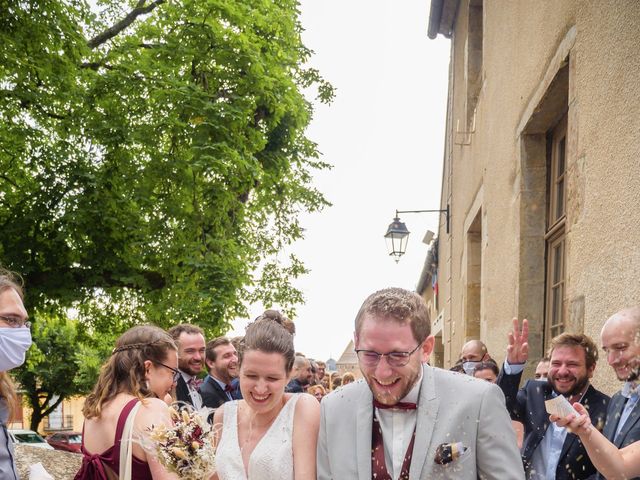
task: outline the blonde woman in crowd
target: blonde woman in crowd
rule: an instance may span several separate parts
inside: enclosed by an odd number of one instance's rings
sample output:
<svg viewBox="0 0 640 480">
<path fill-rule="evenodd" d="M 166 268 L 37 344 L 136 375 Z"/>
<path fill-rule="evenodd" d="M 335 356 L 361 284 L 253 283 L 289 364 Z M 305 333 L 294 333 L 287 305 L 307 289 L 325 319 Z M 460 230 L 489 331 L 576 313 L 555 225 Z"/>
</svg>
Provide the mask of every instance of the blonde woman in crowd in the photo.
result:
<svg viewBox="0 0 640 480">
<path fill-rule="evenodd" d="M 322 384 L 311 385 L 307 390 L 307 394 L 308 393 L 313 396 L 320 402 L 325 395 L 326 395 L 326 391 Z"/>
</svg>

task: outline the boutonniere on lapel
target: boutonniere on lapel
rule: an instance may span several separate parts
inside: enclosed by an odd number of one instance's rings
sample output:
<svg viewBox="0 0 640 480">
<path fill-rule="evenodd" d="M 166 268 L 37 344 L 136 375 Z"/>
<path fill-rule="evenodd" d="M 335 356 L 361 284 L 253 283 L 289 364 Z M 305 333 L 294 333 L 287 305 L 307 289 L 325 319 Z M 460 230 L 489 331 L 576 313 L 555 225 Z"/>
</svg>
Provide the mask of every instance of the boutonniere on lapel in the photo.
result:
<svg viewBox="0 0 640 480">
<path fill-rule="evenodd" d="M 443 443 L 437 447 L 435 456 L 434 460 L 436 464 L 442 465 L 446 465 L 462 457 L 466 452 L 467 454 L 468 448 L 461 442 L 455 442 L 453 443 Z"/>
</svg>

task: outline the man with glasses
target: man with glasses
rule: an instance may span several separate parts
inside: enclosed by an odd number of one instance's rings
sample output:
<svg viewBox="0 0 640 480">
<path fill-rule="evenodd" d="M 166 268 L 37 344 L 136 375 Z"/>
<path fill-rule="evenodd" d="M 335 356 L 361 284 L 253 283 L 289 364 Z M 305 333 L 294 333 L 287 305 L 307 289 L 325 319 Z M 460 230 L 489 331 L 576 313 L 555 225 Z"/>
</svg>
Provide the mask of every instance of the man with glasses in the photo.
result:
<svg viewBox="0 0 640 480">
<path fill-rule="evenodd" d="M 178 377 L 176 385 L 176 400 L 187 403 L 199 410 L 202 406 L 202 399 L 198 389 L 202 382 L 198 377 L 203 367 L 205 355 L 205 344 L 204 333 L 200 327 L 190 324 L 180 324 L 169 329 L 168 332 L 175 341 L 178 347 L 178 366 L 181 375 Z"/>
<path fill-rule="evenodd" d="M 11 415 L 12 406 L 17 407 L 17 396 L 14 386 L 9 377 L 8 370 L 18 367 L 25 361 L 25 355 L 32 342 L 27 313 L 23 303 L 23 292 L 21 286 L 13 274 L 0 268 L 0 479 L 14 480 L 18 478 L 12 441 L 7 430 L 7 423 Z"/>
<path fill-rule="evenodd" d="M 478 478 L 502 480 L 523 479 L 524 473 L 501 391 L 494 385 L 425 365 L 434 347 L 434 339 L 430 334 L 430 320 L 425 301 L 417 294 L 403 289 L 389 288 L 375 293 L 366 299 L 355 319 L 355 344 L 360 368 L 366 382 L 355 382 L 325 397 L 321 405 L 321 421 L 317 459 L 319 480 L 356 478 L 403 479 L 451 478 L 474 480 Z"/>
</svg>

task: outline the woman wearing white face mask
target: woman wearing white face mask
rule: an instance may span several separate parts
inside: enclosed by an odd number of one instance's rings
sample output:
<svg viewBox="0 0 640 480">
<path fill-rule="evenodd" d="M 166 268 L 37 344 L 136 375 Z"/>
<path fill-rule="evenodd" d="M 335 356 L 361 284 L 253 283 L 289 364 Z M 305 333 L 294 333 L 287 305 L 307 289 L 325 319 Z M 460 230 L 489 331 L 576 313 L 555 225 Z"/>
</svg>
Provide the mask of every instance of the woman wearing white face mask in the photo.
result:
<svg viewBox="0 0 640 480">
<path fill-rule="evenodd" d="M 14 410 L 17 406 L 15 389 L 7 371 L 20 365 L 24 362 L 25 354 L 31 343 L 31 336 L 27 319 L 27 313 L 24 307 L 22 289 L 10 272 L 0 270 L 0 478 L 10 480 L 18 479 L 16 471 L 12 444 L 7 432 L 7 424 Z"/>
</svg>

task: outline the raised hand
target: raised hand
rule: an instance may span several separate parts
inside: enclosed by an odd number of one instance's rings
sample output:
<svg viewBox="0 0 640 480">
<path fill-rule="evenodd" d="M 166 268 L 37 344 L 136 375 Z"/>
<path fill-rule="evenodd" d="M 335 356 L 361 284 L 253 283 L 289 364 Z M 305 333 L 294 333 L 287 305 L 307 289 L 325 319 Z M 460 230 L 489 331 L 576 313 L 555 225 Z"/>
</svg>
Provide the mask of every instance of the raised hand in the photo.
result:
<svg viewBox="0 0 640 480">
<path fill-rule="evenodd" d="M 519 327 L 519 322 L 517 318 L 513 318 L 513 331 L 508 333 L 507 360 L 509 364 L 522 364 L 526 362 L 528 358 L 528 320 L 524 319 L 522 322 L 522 328 Z"/>
</svg>

